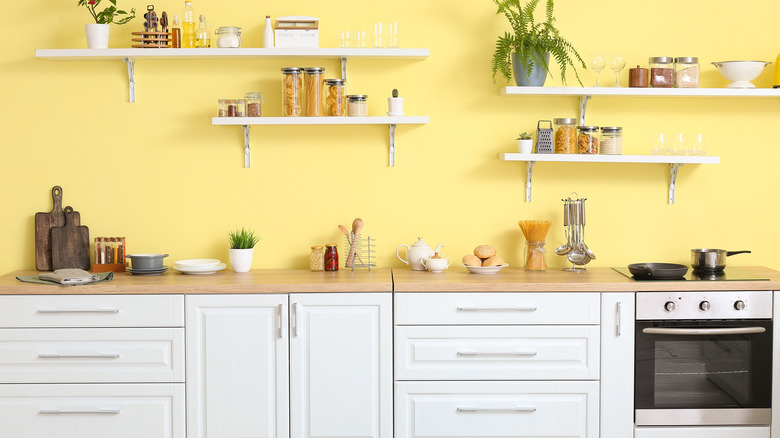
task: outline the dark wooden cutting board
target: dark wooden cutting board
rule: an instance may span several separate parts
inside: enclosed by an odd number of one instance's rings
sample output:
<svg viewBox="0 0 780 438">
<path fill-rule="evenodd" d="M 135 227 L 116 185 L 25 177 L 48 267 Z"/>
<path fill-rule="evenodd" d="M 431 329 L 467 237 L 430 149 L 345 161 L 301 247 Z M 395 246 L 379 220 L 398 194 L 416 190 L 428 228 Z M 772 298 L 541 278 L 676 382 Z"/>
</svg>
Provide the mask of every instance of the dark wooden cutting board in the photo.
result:
<svg viewBox="0 0 780 438">
<path fill-rule="evenodd" d="M 88 227 L 84 226 L 78 226 L 74 224 L 74 210 L 69 206 L 64 209 L 65 221 L 65 225 L 61 227 L 55 227 L 51 229 L 52 265 L 53 269 L 77 268 L 78 269 L 89 270 L 90 266 L 89 243 L 89 234 Z"/>
<path fill-rule="evenodd" d="M 62 208 L 62 200 L 63 192 L 61 186 L 56 186 L 52 188 L 53 210 L 47 213 L 40 212 L 35 214 L 35 238 L 36 248 L 35 252 L 36 264 L 36 269 L 43 271 L 48 271 L 52 270 L 52 260 L 51 229 L 55 227 L 61 227 L 65 225 L 65 215 Z M 80 226 L 80 217 L 79 213 L 74 211 L 73 216 L 74 226 Z"/>
</svg>

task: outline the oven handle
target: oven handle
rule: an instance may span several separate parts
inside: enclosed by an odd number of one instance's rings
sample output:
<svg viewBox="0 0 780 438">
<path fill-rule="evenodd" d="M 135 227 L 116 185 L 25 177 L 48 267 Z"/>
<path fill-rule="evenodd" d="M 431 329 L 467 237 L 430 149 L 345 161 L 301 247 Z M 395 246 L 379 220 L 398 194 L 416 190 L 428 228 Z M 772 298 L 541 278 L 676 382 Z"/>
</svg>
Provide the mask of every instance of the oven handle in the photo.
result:
<svg viewBox="0 0 780 438">
<path fill-rule="evenodd" d="M 642 332 L 646 334 L 677 335 L 722 335 L 745 334 L 754 334 L 767 332 L 764 327 L 746 327 L 724 328 L 702 329 L 672 328 L 665 328 L 650 327 L 642 329 Z"/>
</svg>

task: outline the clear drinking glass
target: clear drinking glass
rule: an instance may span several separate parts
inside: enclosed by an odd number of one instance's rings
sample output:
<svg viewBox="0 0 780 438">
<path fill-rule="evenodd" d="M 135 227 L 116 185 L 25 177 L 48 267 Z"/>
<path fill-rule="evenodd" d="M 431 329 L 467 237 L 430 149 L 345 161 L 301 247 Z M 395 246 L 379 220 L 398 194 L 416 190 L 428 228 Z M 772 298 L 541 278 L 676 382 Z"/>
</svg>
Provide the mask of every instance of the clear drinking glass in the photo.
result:
<svg viewBox="0 0 780 438">
<path fill-rule="evenodd" d="M 590 59 L 589 63 L 590 67 L 595 73 L 596 79 L 594 87 L 600 87 L 599 79 L 599 75 L 600 71 L 604 69 L 606 65 L 606 57 L 604 53 L 592 53 Z"/>
<path fill-rule="evenodd" d="M 651 151 L 652 155 L 666 155 L 668 152 L 668 146 L 665 141 L 664 133 L 657 133 L 656 136 L 654 145 Z"/>
<path fill-rule="evenodd" d="M 358 31 L 354 31 L 353 33 L 354 37 L 354 42 L 353 47 L 358 48 L 366 48 L 367 46 L 366 36 L 366 32 L 362 30 Z"/>
<path fill-rule="evenodd" d="M 670 153 L 673 155 L 685 155 L 687 151 L 687 147 L 684 141 L 683 134 L 678 132 L 672 139 L 670 149 Z"/>
<path fill-rule="evenodd" d="M 339 48 L 348 48 L 352 46 L 352 35 L 350 31 L 343 31 L 339 33 Z"/>
<path fill-rule="evenodd" d="M 702 135 L 703 134 L 699 133 L 695 135 L 695 136 L 689 148 L 689 153 L 692 155 L 697 155 L 701 156 L 706 154 L 706 152 L 703 148 Z"/>
<path fill-rule="evenodd" d="M 386 31 L 385 47 L 390 48 L 399 48 L 398 22 L 390 22 L 389 23 L 385 23 Z"/>
<path fill-rule="evenodd" d="M 611 57 L 610 67 L 615 73 L 615 83 L 614 87 L 620 87 L 619 82 L 619 73 L 624 69 L 626 64 L 625 55 L 622 53 L 614 53 Z"/>
<path fill-rule="evenodd" d="M 373 48 L 381 48 L 385 47 L 384 36 L 384 30 L 383 23 L 379 22 L 374 24 L 373 43 Z"/>
</svg>

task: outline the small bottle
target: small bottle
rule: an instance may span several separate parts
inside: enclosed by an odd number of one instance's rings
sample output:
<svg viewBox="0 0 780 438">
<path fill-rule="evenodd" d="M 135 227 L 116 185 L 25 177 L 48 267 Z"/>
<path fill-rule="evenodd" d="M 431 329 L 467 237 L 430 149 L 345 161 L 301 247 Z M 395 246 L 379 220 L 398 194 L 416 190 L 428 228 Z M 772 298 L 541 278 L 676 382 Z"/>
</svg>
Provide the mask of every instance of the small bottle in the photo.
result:
<svg viewBox="0 0 780 438">
<path fill-rule="evenodd" d="M 326 250 L 324 256 L 324 267 L 325 271 L 337 271 L 339 268 L 337 244 L 326 244 Z"/>
<path fill-rule="evenodd" d="M 200 15 L 199 20 L 199 24 L 196 33 L 196 47 L 201 48 L 206 48 L 210 47 L 210 33 L 208 28 L 208 24 L 205 18 L 205 15 Z"/>
<path fill-rule="evenodd" d="M 324 252 L 322 246 L 311 246 L 310 265 L 310 271 L 324 271 Z"/>
<path fill-rule="evenodd" d="M 195 48 L 195 27 L 196 27 L 194 10 L 191 1 L 187 0 L 185 3 L 185 7 L 183 11 L 182 18 L 181 45 L 182 48 Z"/>
<path fill-rule="evenodd" d="M 172 48 L 181 48 L 181 29 L 179 21 L 178 15 L 174 15 L 173 19 L 172 32 Z"/>
<path fill-rule="evenodd" d="M 270 16 L 267 15 L 265 19 L 265 23 L 263 37 L 263 48 L 274 48 L 274 34 Z"/>
</svg>

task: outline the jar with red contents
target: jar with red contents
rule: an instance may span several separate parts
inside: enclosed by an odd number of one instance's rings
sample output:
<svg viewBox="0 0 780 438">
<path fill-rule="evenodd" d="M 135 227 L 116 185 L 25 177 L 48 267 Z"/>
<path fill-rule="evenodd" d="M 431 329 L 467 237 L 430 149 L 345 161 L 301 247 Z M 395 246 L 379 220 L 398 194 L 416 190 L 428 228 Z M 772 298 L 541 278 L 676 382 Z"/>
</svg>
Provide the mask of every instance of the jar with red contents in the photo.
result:
<svg viewBox="0 0 780 438">
<path fill-rule="evenodd" d="M 324 266 L 325 271 L 337 271 L 339 263 L 338 257 L 337 244 L 326 244 L 326 249 L 324 257 Z"/>
</svg>

